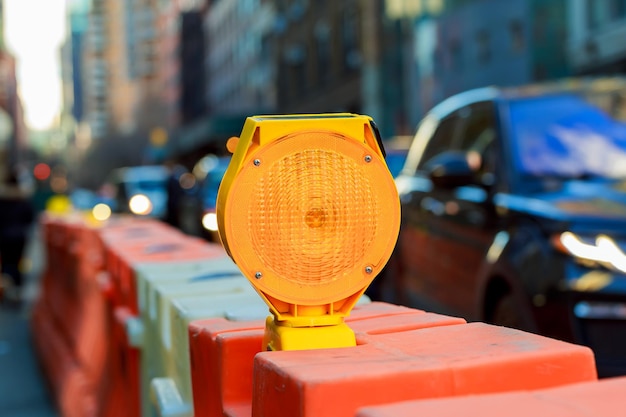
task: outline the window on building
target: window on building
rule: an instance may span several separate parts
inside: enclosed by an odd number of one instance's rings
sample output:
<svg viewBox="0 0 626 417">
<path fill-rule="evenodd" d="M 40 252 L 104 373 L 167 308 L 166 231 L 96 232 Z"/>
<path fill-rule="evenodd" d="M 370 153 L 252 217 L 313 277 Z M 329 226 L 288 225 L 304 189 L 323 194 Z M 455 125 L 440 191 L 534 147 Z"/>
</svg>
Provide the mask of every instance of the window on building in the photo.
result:
<svg viewBox="0 0 626 417">
<path fill-rule="evenodd" d="M 626 0 L 610 0 L 609 9 L 610 7 L 610 15 L 613 20 L 618 20 L 622 19 L 626 17 Z"/>
<path fill-rule="evenodd" d="M 296 97 L 304 93 L 305 91 L 306 79 L 304 62 L 299 62 L 291 66 L 291 74 L 292 72 L 291 81 L 291 90 Z"/>
<path fill-rule="evenodd" d="M 547 71 L 545 65 L 539 63 L 535 65 L 534 64 L 533 73 L 534 80 L 538 81 L 545 80 L 547 77 Z"/>
<path fill-rule="evenodd" d="M 595 29 L 602 24 L 603 17 L 602 14 L 602 3 L 604 3 L 604 0 L 587 0 L 587 24 L 590 29 Z"/>
<path fill-rule="evenodd" d="M 452 71 L 458 72 L 463 70 L 462 50 L 461 45 L 458 39 L 452 39 L 449 44 L 451 68 Z"/>
<path fill-rule="evenodd" d="M 340 29 L 341 27 L 341 36 L 342 54 L 344 61 L 344 70 L 347 72 L 355 71 L 360 66 L 359 39 L 359 21 L 357 11 L 353 8 L 348 8 L 342 11 Z"/>
<path fill-rule="evenodd" d="M 509 29 L 511 50 L 514 52 L 520 52 L 524 49 L 525 43 L 524 34 L 524 30 L 522 22 L 518 18 L 510 21 L 509 25 Z"/>
<path fill-rule="evenodd" d="M 306 13 L 308 6 L 308 0 L 296 0 L 291 3 L 288 9 L 287 14 L 289 19 L 293 21 L 298 21 L 303 18 Z"/>
<path fill-rule="evenodd" d="M 294 44 L 286 49 L 284 56 L 285 62 L 288 69 L 289 79 L 289 91 L 292 93 L 290 97 L 301 95 L 305 90 L 307 80 L 306 79 L 306 68 L 305 64 L 306 60 L 306 54 L 305 45 L 301 44 Z"/>
<path fill-rule="evenodd" d="M 331 72 L 331 31 L 329 25 L 325 22 L 318 22 L 315 27 L 314 33 L 315 38 L 316 65 L 317 69 L 316 78 L 318 83 L 322 86 L 329 80 Z"/>
<path fill-rule="evenodd" d="M 284 59 L 277 70 L 277 78 L 276 76 L 277 84 L 277 98 L 279 103 L 284 103 L 288 101 L 290 96 L 289 92 L 290 84 L 288 69 L 289 67 L 288 63 Z"/>
<path fill-rule="evenodd" d="M 597 29 L 610 23 L 626 18 L 626 0 L 586 0 L 587 20 L 587 24 L 590 29 Z"/>
<path fill-rule="evenodd" d="M 479 63 L 484 64 L 488 63 L 491 59 L 491 42 L 489 33 L 485 30 L 481 30 L 476 34 L 477 52 L 477 58 Z"/>
<path fill-rule="evenodd" d="M 273 61 L 273 52 L 272 41 L 269 34 L 263 34 L 260 40 L 260 48 L 261 62 L 265 63 L 269 63 Z"/>
</svg>

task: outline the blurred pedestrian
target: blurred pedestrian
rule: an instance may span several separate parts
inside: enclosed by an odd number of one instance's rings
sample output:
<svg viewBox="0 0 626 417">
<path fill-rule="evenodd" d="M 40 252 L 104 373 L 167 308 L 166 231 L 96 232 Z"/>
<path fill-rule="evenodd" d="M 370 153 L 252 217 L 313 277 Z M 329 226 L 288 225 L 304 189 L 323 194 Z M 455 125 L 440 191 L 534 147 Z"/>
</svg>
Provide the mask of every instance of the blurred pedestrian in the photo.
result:
<svg viewBox="0 0 626 417">
<path fill-rule="evenodd" d="M 30 199 L 30 192 L 20 185 L 18 173 L 14 168 L 8 174 L 4 182 L 0 184 L 0 270 L 2 274 L 2 280 L 1 284 L 5 289 L 6 297 L 19 302 L 22 295 L 23 277 L 21 265 L 31 226 L 34 220 L 35 214 Z"/>
</svg>

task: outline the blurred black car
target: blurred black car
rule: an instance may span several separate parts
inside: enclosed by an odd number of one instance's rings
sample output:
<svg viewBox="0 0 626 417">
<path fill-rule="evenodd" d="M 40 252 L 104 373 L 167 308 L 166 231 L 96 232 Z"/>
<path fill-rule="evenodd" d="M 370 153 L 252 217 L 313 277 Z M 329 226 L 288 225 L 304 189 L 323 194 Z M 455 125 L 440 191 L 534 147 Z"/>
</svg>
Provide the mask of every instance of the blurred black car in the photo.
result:
<svg viewBox="0 0 626 417">
<path fill-rule="evenodd" d="M 118 168 L 111 172 L 106 182 L 113 190 L 111 205 L 114 212 L 123 213 L 129 213 L 140 216 L 164 219 L 167 213 L 167 183 L 169 174 L 167 168 L 159 165 L 150 165 L 148 166 L 137 166 Z"/>
<path fill-rule="evenodd" d="M 180 227 L 186 233 L 193 235 L 202 237 L 210 241 L 219 242 L 219 237 L 217 223 L 216 209 L 217 193 L 224 174 L 230 161 L 230 156 L 217 156 L 213 154 L 209 154 L 200 159 L 195 165 L 192 172 L 197 180 L 197 183 L 193 190 L 186 195 L 182 200 L 180 206 Z"/>
<path fill-rule="evenodd" d="M 626 123 L 626 81 L 619 79 L 594 80 L 570 80 L 549 85 L 507 89 L 487 88 L 469 91 L 449 98 L 430 111 L 419 125 L 403 169 L 396 181 L 402 205 L 402 225 L 396 249 L 379 281 L 369 291 L 373 297 L 412 306 L 518 328 L 587 345 L 594 349 L 600 376 L 626 374 Z"/>
</svg>

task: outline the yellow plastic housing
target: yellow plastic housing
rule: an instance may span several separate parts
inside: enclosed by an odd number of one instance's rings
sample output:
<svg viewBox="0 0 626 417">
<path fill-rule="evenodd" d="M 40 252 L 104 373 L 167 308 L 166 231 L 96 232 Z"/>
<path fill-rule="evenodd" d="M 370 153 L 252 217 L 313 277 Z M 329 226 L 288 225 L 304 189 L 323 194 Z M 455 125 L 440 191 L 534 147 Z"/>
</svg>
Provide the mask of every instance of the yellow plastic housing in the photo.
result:
<svg viewBox="0 0 626 417">
<path fill-rule="evenodd" d="M 218 193 L 217 208 L 219 232 L 224 247 L 245 275 L 265 300 L 278 321 L 288 320 L 291 327 L 327 325 L 341 323 L 365 290 L 390 257 L 396 241 L 400 222 L 400 207 L 396 188 L 385 162 L 369 117 L 341 113 L 333 114 L 281 116 L 254 116 L 247 119 Z"/>
<path fill-rule="evenodd" d="M 271 316 L 266 319 L 266 324 L 263 342 L 263 346 L 266 351 L 297 350 L 331 348 L 356 346 L 356 338 L 353 330 L 344 323 L 330 326 L 302 327 L 292 327 L 278 323 Z"/>
</svg>

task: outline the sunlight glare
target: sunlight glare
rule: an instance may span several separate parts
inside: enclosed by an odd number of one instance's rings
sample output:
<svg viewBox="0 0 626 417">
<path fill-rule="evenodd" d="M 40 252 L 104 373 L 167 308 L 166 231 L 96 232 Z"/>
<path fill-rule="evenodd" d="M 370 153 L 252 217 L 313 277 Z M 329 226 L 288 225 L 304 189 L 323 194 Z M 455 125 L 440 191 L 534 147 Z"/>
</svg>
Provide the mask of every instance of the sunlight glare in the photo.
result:
<svg viewBox="0 0 626 417">
<path fill-rule="evenodd" d="M 51 127 L 59 114 L 62 99 L 59 63 L 59 48 L 65 36 L 65 0 L 4 0 L 6 42 L 8 48 L 14 55 L 17 61 L 17 76 L 20 95 L 24 109 L 26 123 L 30 128 L 39 130 Z"/>
</svg>

